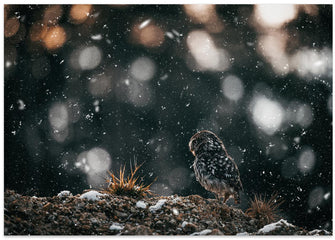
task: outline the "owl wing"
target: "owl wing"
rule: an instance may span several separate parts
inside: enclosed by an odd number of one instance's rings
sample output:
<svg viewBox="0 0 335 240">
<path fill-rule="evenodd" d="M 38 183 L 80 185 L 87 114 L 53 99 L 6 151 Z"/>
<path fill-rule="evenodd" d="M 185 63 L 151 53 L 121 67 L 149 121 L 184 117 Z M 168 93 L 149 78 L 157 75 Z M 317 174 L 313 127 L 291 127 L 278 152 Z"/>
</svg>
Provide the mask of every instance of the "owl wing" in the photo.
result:
<svg viewBox="0 0 335 240">
<path fill-rule="evenodd" d="M 232 158 L 228 155 L 227 155 L 225 151 L 220 151 L 212 154 L 210 164 L 208 164 L 207 171 L 209 171 L 213 177 L 220 180 L 224 182 L 238 191 L 238 190 L 242 190 L 242 184 L 241 184 L 239 171 L 236 164 Z"/>
</svg>

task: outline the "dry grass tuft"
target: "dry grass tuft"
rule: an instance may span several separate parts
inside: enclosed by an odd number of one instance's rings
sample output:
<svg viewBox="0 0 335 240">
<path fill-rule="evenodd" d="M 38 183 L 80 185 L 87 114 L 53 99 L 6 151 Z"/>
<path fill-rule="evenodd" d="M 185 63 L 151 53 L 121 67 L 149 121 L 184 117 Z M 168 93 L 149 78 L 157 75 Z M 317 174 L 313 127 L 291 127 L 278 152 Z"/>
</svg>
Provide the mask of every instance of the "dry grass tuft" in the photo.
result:
<svg viewBox="0 0 335 240">
<path fill-rule="evenodd" d="M 143 182 L 139 183 L 138 182 L 139 177 L 135 177 L 136 172 L 137 172 L 142 165 L 136 166 L 136 163 L 135 166 L 134 171 L 131 167 L 131 173 L 126 178 L 125 173 L 125 166 L 121 166 L 119 171 L 119 175 L 118 177 L 113 173 L 109 171 L 108 172 L 111 178 L 107 178 L 106 181 L 108 185 L 104 190 L 103 188 L 102 193 L 120 195 L 138 198 L 144 197 L 148 195 L 155 195 L 151 192 L 150 188 L 153 183 L 156 179 L 150 184 L 148 185 L 144 185 Z"/>
<path fill-rule="evenodd" d="M 254 195 L 254 200 L 251 200 L 251 204 L 250 208 L 247 209 L 245 213 L 249 216 L 258 220 L 259 220 L 259 225 L 263 226 L 270 223 L 275 222 L 279 218 L 278 214 L 280 211 L 279 209 L 280 205 L 285 201 L 279 197 L 278 199 L 278 193 L 273 193 L 268 201 L 264 196 L 260 195 Z"/>
</svg>

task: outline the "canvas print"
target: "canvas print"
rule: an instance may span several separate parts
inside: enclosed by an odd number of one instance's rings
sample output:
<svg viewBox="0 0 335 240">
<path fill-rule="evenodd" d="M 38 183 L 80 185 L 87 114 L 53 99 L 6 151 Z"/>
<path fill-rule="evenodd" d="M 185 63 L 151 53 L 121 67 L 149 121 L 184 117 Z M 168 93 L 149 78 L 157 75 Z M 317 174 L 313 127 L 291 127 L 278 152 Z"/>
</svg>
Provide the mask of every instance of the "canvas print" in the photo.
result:
<svg viewBox="0 0 335 240">
<path fill-rule="evenodd" d="M 257 4 L 253 5 L 193 4 L 124 5 L 80 4 L 21 5 L 3 4 L 4 18 L 4 193 L 4 235 L 184 235 L 191 236 L 224 235 L 246 236 L 265 235 L 333 235 L 332 200 L 332 117 L 333 57 L 332 40 L 333 18 L 332 5 L 294 4 Z"/>
</svg>

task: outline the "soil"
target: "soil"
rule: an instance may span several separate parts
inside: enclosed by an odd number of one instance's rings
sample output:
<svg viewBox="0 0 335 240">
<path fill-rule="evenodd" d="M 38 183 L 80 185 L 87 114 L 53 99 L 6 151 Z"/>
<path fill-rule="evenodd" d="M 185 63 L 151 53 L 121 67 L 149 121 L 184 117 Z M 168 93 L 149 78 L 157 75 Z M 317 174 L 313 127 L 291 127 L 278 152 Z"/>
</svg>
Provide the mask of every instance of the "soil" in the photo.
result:
<svg viewBox="0 0 335 240">
<path fill-rule="evenodd" d="M 4 235 L 11 235 L 294 235 L 331 235 L 332 233 L 322 230 L 308 231 L 288 223 L 284 219 L 266 226 L 259 225 L 261 221 L 245 215 L 243 211 L 237 208 L 227 206 L 215 199 L 205 199 L 197 195 L 183 197 L 175 195 L 166 197 L 148 197 L 137 199 L 125 196 L 105 195 L 100 195 L 90 199 L 82 198 L 80 194 L 73 196 L 70 192 L 51 197 L 23 196 L 11 190 L 6 190 L 4 196 Z"/>
</svg>

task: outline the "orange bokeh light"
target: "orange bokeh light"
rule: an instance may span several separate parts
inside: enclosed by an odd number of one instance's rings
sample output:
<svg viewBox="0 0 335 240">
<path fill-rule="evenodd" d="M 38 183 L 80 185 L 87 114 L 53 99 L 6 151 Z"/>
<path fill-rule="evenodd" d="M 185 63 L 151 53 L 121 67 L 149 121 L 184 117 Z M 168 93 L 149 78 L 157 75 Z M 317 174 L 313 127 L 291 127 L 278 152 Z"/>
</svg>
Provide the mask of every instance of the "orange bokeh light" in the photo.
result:
<svg viewBox="0 0 335 240">
<path fill-rule="evenodd" d="M 62 47 L 66 40 L 66 33 L 63 27 L 59 26 L 54 26 L 56 27 L 50 27 L 47 31 L 43 40 L 45 47 L 49 49 L 50 50 L 54 50 L 59 48 Z"/>
<path fill-rule="evenodd" d="M 215 5 L 209 4 L 187 4 L 185 5 L 184 6 L 184 10 L 191 20 L 193 22 L 197 24 L 204 24 L 208 31 L 210 32 L 217 33 L 222 31 L 224 27 L 223 23 L 222 22 L 219 18 L 216 12 L 216 8 Z"/>
<path fill-rule="evenodd" d="M 45 10 L 43 20 L 44 24 L 51 25 L 56 25 L 61 17 L 62 17 L 63 12 L 63 8 L 59 5 L 53 5 L 49 7 Z"/>
<path fill-rule="evenodd" d="M 73 5 L 71 8 L 70 12 L 70 16 L 72 20 L 75 24 L 79 24 L 84 22 L 88 17 L 92 9 L 92 5 L 83 5 L 79 4 L 77 5 Z"/>
<path fill-rule="evenodd" d="M 214 5 L 206 4 L 188 4 L 183 6 L 187 15 L 196 23 L 204 24 L 209 22 L 214 14 L 215 15 L 216 15 L 215 11 L 215 7 Z"/>
<path fill-rule="evenodd" d="M 150 24 L 143 27 L 142 28 L 140 24 L 135 24 L 133 27 L 132 33 L 132 37 L 135 42 L 151 48 L 159 47 L 164 41 L 164 33 L 162 29 L 158 26 L 154 24 L 150 23 L 148 23 Z"/>
<path fill-rule="evenodd" d="M 4 28 L 4 36 L 8 38 L 13 36 L 18 32 L 20 25 L 18 19 L 13 17 L 5 21 Z"/>
</svg>

